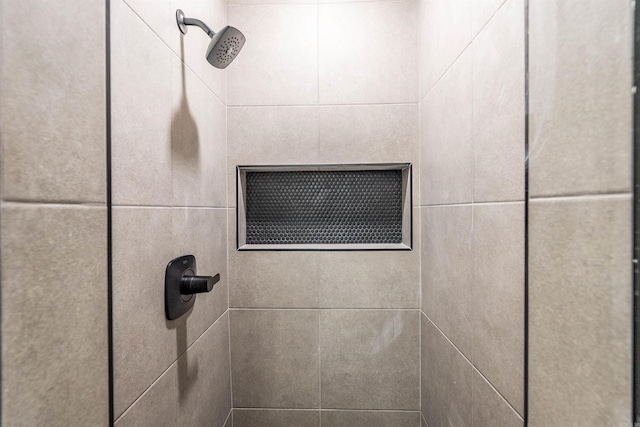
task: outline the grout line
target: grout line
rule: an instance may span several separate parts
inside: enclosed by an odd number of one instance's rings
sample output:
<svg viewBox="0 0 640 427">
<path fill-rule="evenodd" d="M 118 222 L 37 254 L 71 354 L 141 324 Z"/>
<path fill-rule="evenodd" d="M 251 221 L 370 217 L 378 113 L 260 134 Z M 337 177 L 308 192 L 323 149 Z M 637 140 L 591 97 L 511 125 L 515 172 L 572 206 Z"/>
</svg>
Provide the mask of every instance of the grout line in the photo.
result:
<svg viewBox="0 0 640 427">
<path fill-rule="evenodd" d="M 195 206 L 181 206 L 159 205 L 112 205 L 116 208 L 139 209 L 179 209 L 186 210 L 190 209 L 205 210 L 226 210 L 229 208 L 221 207 L 217 207 Z"/>
<path fill-rule="evenodd" d="M 610 198 L 616 198 L 621 199 L 625 198 L 632 197 L 633 193 L 631 192 L 624 192 L 622 193 L 602 193 L 580 194 L 573 195 L 551 196 L 544 196 L 540 197 L 532 196 L 529 197 L 529 201 L 574 201 L 582 199 L 587 200 L 598 200 Z"/>
<path fill-rule="evenodd" d="M 233 410 L 233 408 L 231 408 L 223 424 L 223 427 L 227 427 L 227 423 L 232 414 Z"/>
<path fill-rule="evenodd" d="M 88 208 L 106 208 L 108 203 L 93 203 L 71 202 L 71 203 L 55 201 L 48 202 L 46 201 L 10 200 L 6 200 L 1 202 L 2 206 L 12 207 L 16 207 L 22 205 L 47 207 L 54 208 L 58 207 L 59 208 L 79 207 Z"/>
<path fill-rule="evenodd" d="M 419 410 L 395 409 L 361 409 L 339 408 L 323 408 L 322 411 L 327 412 L 366 412 L 389 413 L 419 413 Z M 241 408 L 234 408 L 238 410 L 255 411 L 305 411 L 309 412 L 312 411 L 318 411 L 320 408 L 278 408 L 256 407 L 239 407 Z"/>
<path fill-rule="evenodd" d="M 421 310 L 418 308 L 326 308 L 322 307 L 318 308 L 317 307 L 313 308 L 305 307 L 307 308 L 292 308 L 288 307 L 278 308 L 243 307 L 229 307 L 229 311 L 317 311 L 321 310 L 330 311 L 328 310 L 337 311 L 400 311 L 415 312 Z"/>
<path fill-rule="evenodd" d="M 264 104 L 260 105 L 256 104 L 238 104 L 228 105 L 227 108 L 232 109 L 255 108 L 313 108 L 311 107 L 320 108 L 352 107 L 371 107 L 394 106 L 416 106 L 420 104 L 419 102 L 391 102 L 385 103 L 378 102 L 376 103 L 361 103 L 339 104 Z"/>
<path fill-rule="evenodd" d="M 525 202 L 524 200 L 511 200 L 507 201 L 499 201 L 477 202 L 451 203 L 449 204 L 435 204 L 416 206 L 422 208 L 426 208 L 449 207 L 456 207 L 478 205 L 492 205 L 521 204 Z"/>
</svg>

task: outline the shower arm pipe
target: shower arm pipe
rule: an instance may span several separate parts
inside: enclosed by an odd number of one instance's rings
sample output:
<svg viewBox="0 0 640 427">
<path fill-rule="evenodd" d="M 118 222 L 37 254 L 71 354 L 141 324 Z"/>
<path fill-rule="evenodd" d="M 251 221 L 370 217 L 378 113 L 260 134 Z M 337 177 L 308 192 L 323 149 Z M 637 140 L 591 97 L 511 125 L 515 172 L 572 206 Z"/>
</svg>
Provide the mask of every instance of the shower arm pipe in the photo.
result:
<svg viewBox="0 0 640 427">
<path fill-rule="evenodd" d="M 184 25 L 198 26 L 199 27 L 208 34 L 209 37 L 212 38 L 214 37 L 216 33 L 209 28 L 205 23 L 198 19 L 184 17 L 183 20 Z"/>
</svg>

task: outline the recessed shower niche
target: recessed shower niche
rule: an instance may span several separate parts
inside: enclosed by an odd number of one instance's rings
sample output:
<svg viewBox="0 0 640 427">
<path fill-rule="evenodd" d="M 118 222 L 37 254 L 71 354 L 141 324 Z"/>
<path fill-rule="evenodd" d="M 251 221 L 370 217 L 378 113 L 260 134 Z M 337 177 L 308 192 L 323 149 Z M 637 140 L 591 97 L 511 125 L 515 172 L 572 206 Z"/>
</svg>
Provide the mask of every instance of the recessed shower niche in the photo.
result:
<svg viewBox="0 0 640 427">
<path fill-rule="evenodd" d="M 237 166 L 237 249 L 242 250 L 412 250 L 411 163 L 390 164 L 295 165 L 273 166 Z"/>
</svg>

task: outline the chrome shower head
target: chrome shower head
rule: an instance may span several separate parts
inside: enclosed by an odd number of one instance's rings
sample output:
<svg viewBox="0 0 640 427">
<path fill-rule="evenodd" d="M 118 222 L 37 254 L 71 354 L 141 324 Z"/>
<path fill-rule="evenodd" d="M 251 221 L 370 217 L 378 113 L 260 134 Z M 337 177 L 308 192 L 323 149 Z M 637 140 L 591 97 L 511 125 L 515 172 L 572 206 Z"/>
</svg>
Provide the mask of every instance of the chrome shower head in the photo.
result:
<svg viewBox="0 0 640 427">
<path fill-rule="evenodd" d="M 211 40 L 206 52 L 206 58 L 209 63 L 215 67 L 220 69 L 224 69 L 233 61 L 244 45 L 245 41 L 244 35 L 237 29 L 233 27 L 227 26 L 217 33 L 211 30 L 208 26 L 198 19 L 186 18 L 179 8 L 176 12 L 176 18 L 178 26 L 182 34 L 187 34 L 187 25 L 194 25 L 199 27 L 208 34 Z"/>
</svg>

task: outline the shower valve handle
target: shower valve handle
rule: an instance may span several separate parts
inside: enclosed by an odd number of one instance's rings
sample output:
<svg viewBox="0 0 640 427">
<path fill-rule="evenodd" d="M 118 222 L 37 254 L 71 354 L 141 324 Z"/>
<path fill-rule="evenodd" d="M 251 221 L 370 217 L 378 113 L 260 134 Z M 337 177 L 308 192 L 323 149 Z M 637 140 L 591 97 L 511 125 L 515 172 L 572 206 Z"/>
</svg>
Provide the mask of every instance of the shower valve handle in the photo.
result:
<svg viewBox="0 0 640 427">
<path fill-rule="evenodd" d="M 216 274 L 215 276 L 199 276 L 191 275 L 193 276 L 186 275 L 181 278 L 180 289 L 180 293 L 183 295 L 190 295 L 199 293 L 210 292 L 215 284 L 220 280 L 220 274 Z"/>
</svg>

